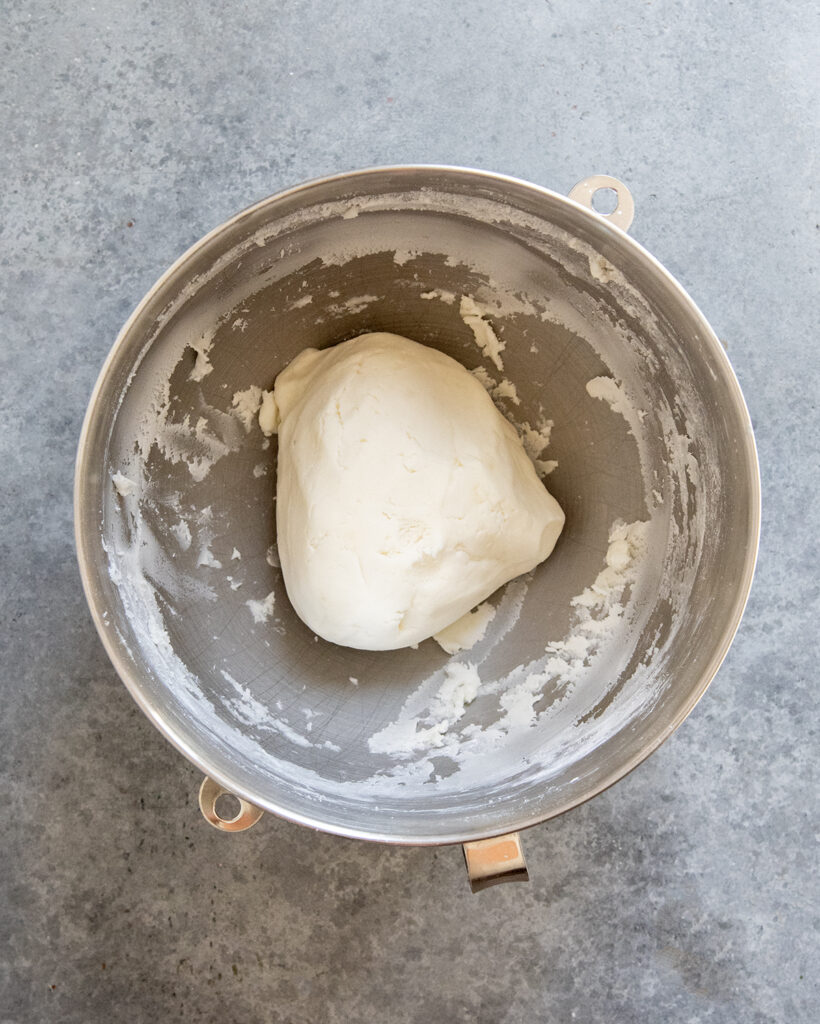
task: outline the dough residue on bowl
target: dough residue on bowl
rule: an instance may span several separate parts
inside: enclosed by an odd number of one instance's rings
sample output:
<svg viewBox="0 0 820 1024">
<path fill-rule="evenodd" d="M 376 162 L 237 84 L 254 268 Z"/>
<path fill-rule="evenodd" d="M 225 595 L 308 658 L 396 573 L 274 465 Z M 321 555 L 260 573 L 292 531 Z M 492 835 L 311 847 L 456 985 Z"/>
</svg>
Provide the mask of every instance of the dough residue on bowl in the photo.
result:
<svg viewBox="0 0 820 1024">
<path fill-rule="evenodd" d="M 399 717 L 368 740 L 371 752 L 386 754 L 401 760 L 424 751 L 446 748 L 448 754 L 461 760 L 479 758 L 497 748 L 503 737 L 535 726 L 539 716 L 536 707 L 547 687 L 554 695 L 552 713 L 595 660 L 603 656 L 626 612 L 628 591 L 637 583 L 648 542 L 649 522 L 637 521 L 629 525 L 617 520 L 611 528 L 604 564 L 594 581 L 571 601 L 573 612 L 569 633 L 546 643 L 542 658 L 518 667 L 503 676 L 481 682 L 478 675 L 483 658 L 477 658 L 469 665 L 479 682 L 469 690 L 471 702 L 479 696 L 496 701 L 497 707 L 494 724 L 484 729 L 472 723 L 459 731 L 453 727 L 463 717 L 464 707 L 458 715 L 453 713 L 451 699 L 454 691 L 451 673 L 454 662 L 447 665 L 442 676 L 425 680 L 406 702 Z"/>
</svg>

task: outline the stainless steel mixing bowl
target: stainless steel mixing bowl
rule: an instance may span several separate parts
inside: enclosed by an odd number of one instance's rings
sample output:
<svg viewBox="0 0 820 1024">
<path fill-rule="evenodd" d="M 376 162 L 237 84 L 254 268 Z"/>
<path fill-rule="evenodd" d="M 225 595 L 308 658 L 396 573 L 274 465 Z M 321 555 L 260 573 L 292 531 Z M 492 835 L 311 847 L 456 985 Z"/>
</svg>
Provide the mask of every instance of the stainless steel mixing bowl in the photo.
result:
<svg viewBox="0 0 820 1024">
<path fill-rule="evenodd" d="M 146 714 L 175 746 L 211 778 L 208 800 L 225 788 L 251 805 L 330 832 L 386 842 L 432 844 L 476 841 L 542 822 L 594 796 L 640 763 L 685 719 L 713 677 L 736 631 L 752 579 L 759 529 L 759 481 L 753 434 L 739 386 L 719 341 L 691 299 L 656 260 L 627 235 L 632 201 L 620 182 L 589 178 L 568 198 L 513 178 L 459 168 L 412 166 L 354 172 L 304 184 L 254 205 L 209 234 L 162 276 L 126 323 L 98 379 L 80 441 L 76 478 L 76 536 L 83 581 L 96 626 L 120 676 Z M 500 612 L 476 657 L 482 680 L 508 679 L 517 666 L 535 664 L 571 627 L 572 601 L 600 573 L 613 520 L 650 522 L 649 552 L 609 640 L 572 686 L 542 689 L 535 726 L 510 736 L 476 773 L 435 752 L 404 759 L 372 752 L 367 740 L 395 718 L 422 681 L 439 677 L 448 656 L 431 640 L 414 650 L 380 653 L 345 650 L 316 639 L 291 611 L 272 555 L 275 443 L 268 449 L 257 427 L 239 423 L 231 398 L 254 385 L 265 386 L 305 346 L 326 346 L 369 330 L 395 331 L 492 371 L 458 311 L 462 294 L 476 298 L 504 344 L 504 375 L 516 385 L 521 404 L 507 411 L 521 422 L 547 415 L 555 422 L 547 457 L 558 461 L 548 485 L 566 511 L 567 526 L 554 555 L 512 595 L 498 595 Z M 626 418 L 586 392 L 588 380 L 611 376 L 631 399 Z M 485 729 L 499 719 L 498 693 L 478 699 L 460 724 Z M 592 192 L 607 183 L 615 186 L 619 208 L 608 218 L 591 210 Z M 264 598 L 273 593 L 273 615 L 265 621 Z"/>
</svg>

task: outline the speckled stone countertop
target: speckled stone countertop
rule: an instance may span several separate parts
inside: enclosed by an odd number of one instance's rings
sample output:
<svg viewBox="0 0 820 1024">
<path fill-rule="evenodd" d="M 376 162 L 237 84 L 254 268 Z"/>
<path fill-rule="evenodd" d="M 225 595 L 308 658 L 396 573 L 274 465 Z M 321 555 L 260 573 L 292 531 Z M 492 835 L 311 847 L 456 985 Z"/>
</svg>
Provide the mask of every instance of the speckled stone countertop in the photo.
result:
<svg viewBox="0 0 820 1024">
<path fill-rule="evenodd" d="M 527 1024 L 538 1022 L 757 1024 L 816 1021 L 818 1012 L 817 756 L 818 569 L 817 256 L 813 159 L 817 150 L 816 13 L 808 3 L 543 2 L 252 0 L 239 4 L 8 1 L 0 14 L 0 212 L 1 670 L 0 1023 L 189 1022 Z M 756 424 L 764 484 L 764 527 L 758 575 L 736 644 L 705 698 L 673 738 L 635 772 L 597 799 L 525 836 L 532 883 L 469 894 L 459 849 L 391 849 L 317 834 L 270 817 L 239 838 L 220 835 L 202 821 L 194 799 L 200 776 L 145 720 L 109 665 L 85 607 L 72 542 L 72 462 L 89 391 L 119 327 L 153 281 L 194 240 L 250 202 L 309 177 L 366 165 L 402 162 L 459 163 L 512 174 L 564 191 L 590 172 L 612 173 L 630 184 L 638 209 L 632 233 L 686 285 L 728 348 Z"/>
</svg>

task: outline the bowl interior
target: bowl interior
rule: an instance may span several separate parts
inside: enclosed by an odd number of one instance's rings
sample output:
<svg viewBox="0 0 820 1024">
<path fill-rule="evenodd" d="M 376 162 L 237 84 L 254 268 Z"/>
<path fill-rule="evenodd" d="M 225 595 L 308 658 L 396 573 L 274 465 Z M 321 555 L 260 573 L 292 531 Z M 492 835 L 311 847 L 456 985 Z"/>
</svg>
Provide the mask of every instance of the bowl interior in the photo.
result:
<svg viewBox="0 0 820 1024">
<path fill-rule="evenodd" d="M 735 631 L 750 582 L 757 532 L 756 464 L 748 419 L 734 376 L 711 331 L 685 294 L 643 250 L 601 219 L 546 191 L 476 172 L 408 168 L 365 173 L 315 183 L 259 204 L 212 234 L 165 275 L 128 323 L 98 382 L 81 446 L 77 485 L 79 553 L 92 609 L 115 665 L 146 712 L 187 756 L 228 787 L 262 807 L 334 832 L 392 841 L 447 842 L 493 834 L 548 818 L 592 795 L 633 767 L 680 723 L 709 683 Z M 290 609 L 275 555 L 275 443 L 239 413 L 304 346 L 328 346 L 367 331 L 391 331 L 443 350 L 471 369 L 482 367 L 493 383 L 513 382 L 519 402 L 497 395 L 499 407 L 522 431 L 539 432 L 534 454 L 557 464 L 545 481 L 566 512 L 566 528 L 553 555 L 529 577 L 513 581 L 490 599 L 496 613 L 482 642 L 451 658 L 476 665 L 482 689 L 438 745 L 423 744 L 419 734 L 437 724 L 436 699 L 451 659 L 434 641 L 398 652 L 359 652 L 318 640 Z M 607 598 L 586 606 L 572 602 L 601 579 L 615 522 L 644 525 L 645 552 Z M 503 344 L 503 372 L 484 356 L 460 305 L 463 295 L 472 298 Z M 603 398 L 590 395 L 587 384 L 604 377 Z"/>
</svg>

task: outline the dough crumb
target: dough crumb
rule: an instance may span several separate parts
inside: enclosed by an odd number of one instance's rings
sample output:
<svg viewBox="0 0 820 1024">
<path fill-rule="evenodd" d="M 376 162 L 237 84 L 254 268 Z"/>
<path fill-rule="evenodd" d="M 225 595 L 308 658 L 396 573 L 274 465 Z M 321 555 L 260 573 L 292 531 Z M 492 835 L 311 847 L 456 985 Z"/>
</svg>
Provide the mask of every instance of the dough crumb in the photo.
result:
<svg viewBox="0 0 820 1024">
<path fill-rule="evenodd" d="M 555 460 L 545 460 L 535 459 L 534 464 L 538 475 L 542 478 L 552 473 L 558 466 L 558 462 Z"/>
<path fill-rule="evenodd" d="M 437 299 L 447 304 L 454 304 L 457 296 L 452 292 L 441 289 L 434 289 L 427 292 L 421 293 L 421 298 L 425 300 L 433 300 Z"/>
<path fill-rule="evenodd" d="M 111 478 L 115 489 L 119 495 L 126 497 L 131 495 L 137 490 L 137 484 L 119 471 L 111 476 Z"/>
<path fill-rule="evenodd" d="M 203 566 L 217 568 L 222 568 L 222 564 L 219 560 L 215 558 L 208 545 L 204 545 L 200 551 L 197 562 L 197 566 Z"/>
<path fill-rule="evenodd" d="M 280 420 L 279 411 L 275 400 L 273 391 L 263 391 L 261 394 L 261 402 L 259 410 L 259 424 L 264 436 L 269 437 L 277 432 Z"/>
<path fill-rule="evenodd" d="M 515 405 L 520 405 L 520 401 L 515 384 L 504 377 L 492 391 L 493 397 L 500 399 L 504 398 L 511 400 Z"/>
<path fill-rule="evenodd" d="M 275 602 L 275 592 L 271 591 L 263 600 L 248 600 L 245 603 L 251 612 L 254 623 L 261 624 L 267 621 L 273 613 Z"/>
<path fill-rule="evenodd" d="M 589 262 L 590 272 L 593 278 L 603 283 L 607 283 L 614 279 L 617 273 L 616 269 L 606 258 L 599 254 L 589 256 Z"/>
<path fill-rule="evenodd" d="M 543 420 L 539 426 L 534 427 L 527 421 L 521 424 L 519 432 L 524 446 L 531 459 L 535 462 L 549 445 L 554 424 L 552 420 Z"/>
<path fill-rule="evenodd" d="M 170 528 L 177 540 L 182 550 L 186 551 L 190 548 L 192 541 L 192 536 L 190 528 L 186 521 L 182 520 L 179 523 L 175 524 Z"/>
<path fill-rule="evenodd" d="M 486 318 L 487 313 L 479 307 L 471 296 L 462 295 L 459 310 L 460 315 L 465 324 L 470 327 L 474 335 L 476 343 L 486 358 L 490 359 L 499 371 L 503 372 L 503 364 L 500 353 L 505 349 L 505 343 L 498 338 L 492 326 Z"/>
<path fill-rule="evenodd" d="M 254 384 L 246 389 L 235 392 L 232 397 L 232 406 L 245 431 L 249 433 L 255 422 L 261 403 L 262 389 Z"/>
<path fill-rule="evenodd" d="M 195 352 L 196 356 L 194 366 L 189 374 L 189 380 L 196 382 L 200 382 L 211 372 L 213 368 L 209 358 L 209 354 L 213 344 L 213 339 L 207 340 L 203 339 L 197 343 L 192 343 L 188 346 Z"/>
</svg>

